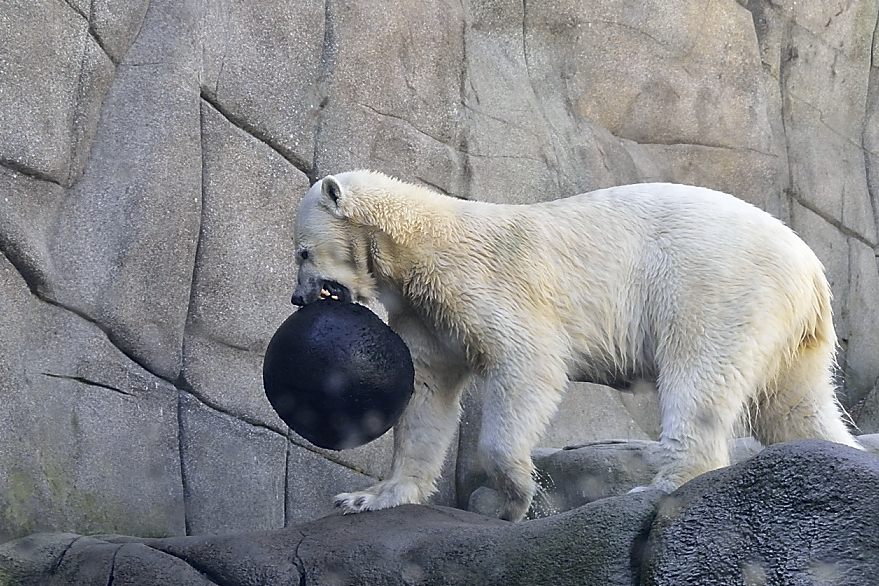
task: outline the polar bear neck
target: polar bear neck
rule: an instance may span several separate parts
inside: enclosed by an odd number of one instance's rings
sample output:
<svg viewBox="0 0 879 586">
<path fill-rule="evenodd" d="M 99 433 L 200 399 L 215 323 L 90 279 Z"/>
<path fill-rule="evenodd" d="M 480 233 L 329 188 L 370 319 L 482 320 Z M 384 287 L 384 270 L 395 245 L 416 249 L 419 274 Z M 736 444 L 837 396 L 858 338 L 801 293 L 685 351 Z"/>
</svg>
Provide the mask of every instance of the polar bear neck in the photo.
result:
<svg viewBox="0 0 879 586">
<path fill-rule="evenodd" d="M 380 173 L 368 171 L 358 171 L 338 176 L 348 192 L 340 202 L 341 211 L 351 222 L 385 233 L 398 247 L 407 248 L 422 245 L 426 239 L 434 240 L 438 237 L 455 236 L 460 201 L 423 187 L 402 182 Z"/>
</svg>

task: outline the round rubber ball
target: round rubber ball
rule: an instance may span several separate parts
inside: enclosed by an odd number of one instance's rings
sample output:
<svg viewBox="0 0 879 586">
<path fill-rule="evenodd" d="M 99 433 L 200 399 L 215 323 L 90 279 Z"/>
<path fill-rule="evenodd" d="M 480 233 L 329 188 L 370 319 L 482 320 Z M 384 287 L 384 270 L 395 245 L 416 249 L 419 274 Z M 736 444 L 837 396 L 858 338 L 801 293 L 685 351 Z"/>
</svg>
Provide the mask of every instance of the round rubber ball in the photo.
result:
<svg viewBox="0 0 879 586">
<path fill-rule="evenodd" d="M 365 306 L 328 299 L 307 304 L 287 318 L 272 337 L 266 352 L 263 369 L 264 390 L 273 408 L 290 428 L 316 446 L 334 450 L 343 450 L 366 444 L 382 435 L 395 424 L 402 414 L 413 392 L 414 370 L 409 350 L 401 338 Z"/>
</svg>

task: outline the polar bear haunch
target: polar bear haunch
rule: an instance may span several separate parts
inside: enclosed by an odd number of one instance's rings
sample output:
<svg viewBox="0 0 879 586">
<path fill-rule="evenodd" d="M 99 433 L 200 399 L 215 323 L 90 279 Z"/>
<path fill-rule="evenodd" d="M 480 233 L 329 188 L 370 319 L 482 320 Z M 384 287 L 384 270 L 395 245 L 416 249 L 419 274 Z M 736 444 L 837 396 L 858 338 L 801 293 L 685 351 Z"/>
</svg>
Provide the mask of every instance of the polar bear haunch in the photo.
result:
<svg viewBox="0 0 879 586">
<path fill-rule="evenodd" d="M 486 390 L 479 453 L 500 494 L 502 519 L 519 520 L 526 514 L 535 490 L 530 453 L 553 414 L 570 378 L 640 377 L 656 379 L 662 417 L 660 443 L 668 458 L 652 484 L 668 492 L 697 475 L 728 464 L 727 444 L 740 417 L 747 417 L 757 439 L 766 444 L 812 436 L 857 446 L 844 423 L 832 382 L 835 342 L 828 285 L 817 257 L 792 231 L 766 213 L 732 196 L 701 188 L 667 184 L 643 184 L 617 187 L 534 205 L 502 205 L 459 200 L 373 172 L 359 171 L 326 177 L 312 187 L 301 202 L 296 222 L 298 285 L 293 297 L 306 303 L 318 298 L 328 282 L 361 303 L 377 297 L 388 310 L 389 325 L 407 342 L 416 368 L 413 398 L 395 429 L 394 461 L 390 477 L 363 492 L 338 495 L 335 502 L 347 513 L 421 502 L 431 494 L 460 416 L 460 395 L 467 377 L 477 376 Z"/>
</svg>

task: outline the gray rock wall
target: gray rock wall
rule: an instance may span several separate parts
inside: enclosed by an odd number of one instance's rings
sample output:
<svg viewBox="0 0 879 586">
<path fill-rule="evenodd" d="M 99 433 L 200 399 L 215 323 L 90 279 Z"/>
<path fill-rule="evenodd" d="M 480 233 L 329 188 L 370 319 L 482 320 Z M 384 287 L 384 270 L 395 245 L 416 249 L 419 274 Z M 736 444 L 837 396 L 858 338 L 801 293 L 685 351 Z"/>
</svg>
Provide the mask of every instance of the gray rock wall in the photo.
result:
<svg viewBox="0 0 879 586">
<path fill-rule="evenodd" d="M 171 0 L 5 0 L 0 6 L 0 454 L 0 541 L 41 530 L 159 536 L 273 529 L 323 516 L 336 492 L 370 484 L 388 468 L 391 437 L 346 453 L 320 451 L 288 431 L 261 394 L 261 356 L 271 334 L 291 310 L 292 224 L 298 200 L 312 181 L 327 173 L 367 166 L 462 197 L 507 202 L 547 200 L 614 184 L 659 180 L 698 184 L 728 191 L 769 210 L 793 226 L 824 261 L 832 284 L 840 348 L 841 400 L 865 432 L 879 431 L 879 275 L 876 256 L 879 207 L 879 4 L 876 0 L 728 0 L 549 2 L 399 0 L 383 4 L 337 0 Z M 655 437 L 655 423 L 639 414 L 637 400 L 578 384 L 545 444 L 552 447 L 610 436 L 639 439 Z M 463 504 L 478 483 L 471 453 L 479 418 L 466 417 L 437 502 Z M 598 425 L 590 421 L 594 412 L 615 414 Z"/>
</svg>

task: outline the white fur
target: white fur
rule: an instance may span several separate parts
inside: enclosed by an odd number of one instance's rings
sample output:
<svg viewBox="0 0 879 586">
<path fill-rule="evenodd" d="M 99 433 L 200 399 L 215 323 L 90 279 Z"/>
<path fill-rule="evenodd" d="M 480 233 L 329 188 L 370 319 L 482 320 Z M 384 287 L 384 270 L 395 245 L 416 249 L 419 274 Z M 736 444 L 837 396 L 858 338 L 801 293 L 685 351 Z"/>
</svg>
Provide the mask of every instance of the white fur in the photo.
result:
<svg viewBox="0 0 879 586">
<path fill-rule="evenodd" d="M 652 485 L 668 492 L 697 475 L 728 464 L 727 444 L 739 419 L 746 416 L 757 439 L 766 444 L 813 436 L 857 447 L 843 420 L 831 379 L 835 346 L 828 285 L 818 258 L 792 231 L 763 211 L 729 195 L 700 188 L 667 184 L 642 184 L 605 189 L 562 200 L 525 206 L 509 206 L 458 200 L 372 172 L 361 171 L 331 176 L 316 184 L 302 201 L 296 226 L 297 247 L 309 253 L 298 269 L 300 291 L 322 278 L 346 285 L 362 303 L 377 296 L 388 309 L 389 324 L 408 344 L 416 366 L 415 394 L 396 428 L 392 476 L 363 492 L 337 495 L 336 503 L 347 513 L 421 502 L 431 494 L 459 419 L 461 388 L 470 375 L 480 378 L 486 392 L 479 453 L 501 496 L 501 518 L 520 520 L 528 510 L 535 488 L 530 454 L 555 411 L 569 379 L 617 376 L 655 378 L 663 416 L 660 442 L 668 458 Z"/>
</svg>

